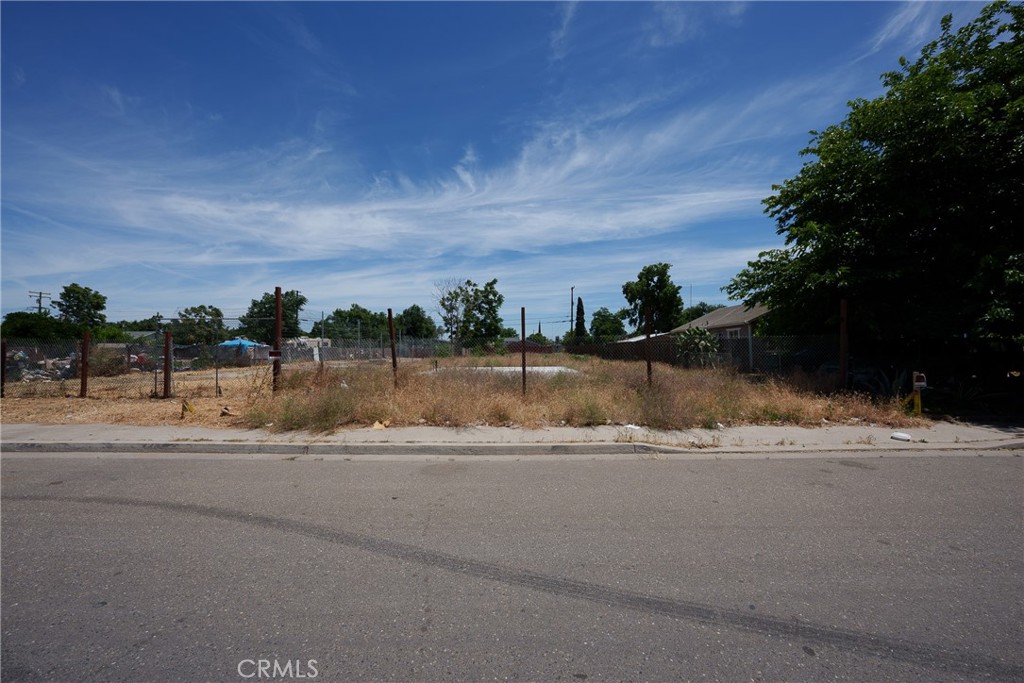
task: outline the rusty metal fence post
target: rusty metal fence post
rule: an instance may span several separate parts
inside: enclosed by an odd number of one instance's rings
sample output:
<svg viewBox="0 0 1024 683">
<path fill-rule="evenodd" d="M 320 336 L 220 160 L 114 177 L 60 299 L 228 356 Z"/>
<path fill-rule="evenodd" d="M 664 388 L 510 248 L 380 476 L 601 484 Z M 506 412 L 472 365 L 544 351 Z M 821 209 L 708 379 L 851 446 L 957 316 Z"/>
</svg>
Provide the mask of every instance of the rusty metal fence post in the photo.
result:
<svg viewBox="0 0 1024 683">
<path fill-rule="evenodd" d="M 91 334 L 89 330 L 85 330 L 82 339 L 79 364 L 80 384 L 80 398 L 86 398 L 88 393 L 89 363 L 89 351 L 91 344 Z"/>
<path fill-rule="evenodd" d="M 281 362 L 283 339 L 283 313 L 282 290 L 279 286 L 275 288 L 275 331 L 273 351 L 272 390 L 274 392 L 278 391 L 281 372 Z"/>
<path fill-rule="evenodd" d="M 527 388 L 527 376 L 526 353 L 526 324 L 525 307 L 521 307 L 521 351 L 522 373 L 522 392 L 524 397 L 526 396 Z"/>
<path fill-rule="evenodd" d="M 839 380 L 841 389 L 846 390 L 849 386 L 849 354 L 848 331 L 848 308 L 847 299 L 844 298 L 840 300 L 840 322 L 839 345 Z"/>
<path fill-rule="evenodd" d="M 645 336 L 645 353 L 647 380 L 648 387 L 652 386 L 652 369 L 651 348 L 650 325 L 650 312 L 649 308 L 645 307 L 644 312 Z"/>
<path fill-rule="evenodd" d="M 390 345 L 393 373 L 394 388 L 398 389 L 398 365 L 396 347 L 396 339 L 393 312 L 391 308 L 388 308 L 387 310 Z"/>
<path fill-rule="evenodd" d="M 164 339 L 164 366 L 163 389 L 163 399 L 171 398 L 172 394 L 173 351 L 172 336 L 172 331 L 166 331 Z"/>
</svg>

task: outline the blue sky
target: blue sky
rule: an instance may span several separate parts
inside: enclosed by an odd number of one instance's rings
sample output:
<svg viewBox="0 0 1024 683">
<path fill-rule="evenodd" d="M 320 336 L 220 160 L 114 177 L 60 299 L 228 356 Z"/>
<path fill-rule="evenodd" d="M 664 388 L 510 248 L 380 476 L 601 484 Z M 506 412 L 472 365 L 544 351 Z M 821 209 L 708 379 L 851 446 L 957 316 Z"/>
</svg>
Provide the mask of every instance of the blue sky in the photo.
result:
<svg viewBox="0 0 1024 683">
<path fill-rule="evenodd" d="M 976 16 L 983 4 L 931 2 L 389 3 L 1 3 L 0 122 L 2 129 L 2 313 L 32 308 L 29 290 L 58 293 L 73 281 L 106 294 L 108 320 L 139 319 L 206 303 L 234 317 L 275 286 L 300 290 L 310 300 L 302 316 L 309 321 L 355 302 L 376 311 L 418 304 L 432 312 L 434 282 L 453 277 L 498 281 L 506 324 L 518 325 L 520 305 L 527 308 L 528 327 L 553 335 L 565 332 L 572 286 L 589 311 L 624 306 L 620 288 L 646 264 L 667 261 L 687 300 L 727 303 L 721 287 L 760 251 L 782 244 L 760 201 L 800 167 L 809 132 L 843 120 L 849 99 L 881 95 L 879 75 L 938 35 L 940 16 L 953 12 L 957 26 Z"/>
</svg>

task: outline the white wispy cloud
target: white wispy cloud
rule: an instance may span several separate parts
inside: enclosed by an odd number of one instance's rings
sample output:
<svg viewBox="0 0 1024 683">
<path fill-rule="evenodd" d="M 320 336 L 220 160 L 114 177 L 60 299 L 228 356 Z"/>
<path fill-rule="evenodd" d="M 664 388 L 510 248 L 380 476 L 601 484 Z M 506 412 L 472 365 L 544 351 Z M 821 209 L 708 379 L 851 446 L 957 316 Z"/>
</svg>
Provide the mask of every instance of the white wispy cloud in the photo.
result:
<svg viewBox="0 0 1024 683">
<path fill-rule="evenodd" d="M 510 163 L 483 169 L 474 146 L 467 145 L 451 177 L 371 184 L 363 194 L 329 199 L 308 191 L 309 183 L 337 153 L 311 142 L 291 140 L 271 150 L 258 149 L 209 158 L 167 158 L 137 163 L 132 157 L 92 160 L 71 152 L 54 153 L 39 180 L 58 187 L 38 213 L 14 185 L 9 207 L 28 225 L 43 215 L 65 215 L 42 231 L 12 226 L 5 230 L 6 246 L 32 258 L 4 259 L 5 277 L 14 279 L 73 273 L 87 281 L 89 273 L 172 264 L 179 298 L 185 298 L 193 280 L 195 293 L 208 292 L 213 273 L 230 274 L 218 297 L 245 290 L 253 278 L 238 276 L 245 269 L 288 274 L 290 285 L 309 291 L 366 291 L 370 281 L 376 299 L 416 300 L 441 272 L 455 272 L 486 280 L 485 268 L 510 286 L 524 286 L 521 297 L 544 286 L 528 284 L 542 273 L 578 279 L 581 289 L 612 281 L 611 297 L 623 277 L 634 277 L 638 262 L 650 261 L 642 240 L 680 231 L 702 220 L 756 211 L 767 183 L 728 162 L 701 157 L 730 133 L 708 134 L 721 112 L 696 110 L 631 126 L 623 125 L 635 108 L 618 105 L 619 116 L 586 114 L 580 117 L 543 122 Z M 588 243 L 599 247 L 589 265 L 572 266 L 570 259 L 545 252 L 571 247 L 578 254 Z M 512 270 L 494 255 L 509 252 L 534 254 L 527 271 Z M 714 248 L 678 248 L 679 252 L 711 264 Z M 734 124 L 755 129 L 753 112 Z M 81 245 L 74 250 L 54 249 L 54 242 Z M 735 263 L 734 249 L 723 251 Z"/>
<path fill-rule="evenodd" d="M 921 1 L 911 1 L 898 4 L 885 22 L 867 42 L 865 52 L 857 59 L 864 59 L 891 46 L 902 52 L 908 52 L 937 35 L 940 22 L 942 17 L 956 7 L 948 3 Z M 958 3 L 969 6 L 975 3 Z"/>
<path fill-rule="evenodd" d="M 760 217 L 760 201 L 770 190 L 776 159 L 745 142 L 793 131 L 795 121 L 816 121 L 821 110 L 845 100 L 843 79 L 831 72 L 765 84 L 759 89 L 692 105 L 674 93 L 651 91 L 630 99 L 613 98 L 547 114 L 527 124 L 528 133 L 505 160 L 493 163 L 469 140 L 438 175 L 414 175 L 399 167 L 366 174 L 339 141 L 326 142 L 316 129 L 330 127 L 329 111 L 313 111 L 310 137 L 288 137 L 275 144 L 200 154 L 201 142 L 184 147 L 168 141 L 196 133 L 146 129 L 140 117 L 131 128 L 71 134 L 55 129 L 41 139 L 16 127 L 4 131 L 5 155 L 17 161 L 18 174 L 4 176 L 4 285 L 37 288 L 47 277 L 70 278 L 101 290 L 114 286 L 164 313 L 198 303 L 242 308 L 274 284 L 305 291 L 314 310 L 358 303 L 378 309 L 428 303 L 433 281 L 448 274 L 484 281 L 497 276 L 510 306 L 537 306 L 568 279 L 589 297 L 589 311 L 604 304 L 617 309 L 621 285 L 648 262 L 670 261 L 685 281 L 707 284 L 712 295 L 735 271 L 769 244 L 721 244 L 693 233 L 695 225 Z M 108 86 L 104 93 L 129 118 L 134 106 L 119 88 Z M 575 10 L 565 9 L 563 27 L 568 28 Z"/>
<path fill-rule="evenodd" d="M 706 33 L 709 25 L 720 23 L 734 25 L 741 21 L 749 5 L 745 2 L 690 3 L 684 2 L 658 2 L 650 4 L 653 11 L 651 17 L 644 25 L 644 39 L 649 47 L 658 48 L 671 47 L 689 42 Z"/>
<path fill-rule="evenodd" d="M 571 1 L 559 3 L 558 7 L 559 13 L 559 26 L 551 32 L 550 39 L 550 57 L 552 61 L 557 61 L 563 59 L 566 55 L 568 51 L 568 45 L 571 26 L 578 7 L 578 0 L 569 0 Z"/>
<path fill-rule="evenodd" d="M 325 53 L 323 45 L 313 32 L 308 27 L 301 17 L 291 12 L 281 20 L 288 34 L 296 44 L 313 55 L 324 56 Z"/>
<path fill-rule="evenodd" d="M 117 87 L 108 85 L 101 85 L 100 90 L 107 104 L 116 115 L 123 116 L 129 113 L 137 107 L 141 102 L 141 98 L 128 95 L 124 93 Z"/>
<path fill-rule="evenodd" d="M 476 182 L 472 170 L 478 161 L 476 152 L 472 145 L 467 145 L 463 157 L 455 166 L 454 171 L 463 185 L 472 193 L 476 191 Z"/>
<path fill-rule="evenodd" d="M 648 25 L 648 32 L 647 36 L 648 44 L 653 47 L 662 47 L 675 45 L 685 42 L 697 34 L 698 30 L 698 23 L 692 7 L 684 3 L 666 3 L 654 3 L 654 18 Z"/>
</svg>

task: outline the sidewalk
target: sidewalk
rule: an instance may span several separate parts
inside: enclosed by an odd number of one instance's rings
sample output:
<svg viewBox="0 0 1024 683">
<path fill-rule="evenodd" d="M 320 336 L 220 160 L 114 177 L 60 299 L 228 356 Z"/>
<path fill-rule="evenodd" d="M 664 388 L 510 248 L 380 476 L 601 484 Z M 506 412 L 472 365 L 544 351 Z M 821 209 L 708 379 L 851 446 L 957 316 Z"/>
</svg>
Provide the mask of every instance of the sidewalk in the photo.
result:
<svg viewBox="0 0 1024 683">
<path fill-rule="evenodd" d="M 99 424 L 83 425 L 0 424 L 0 451 L 5 454 L 53 452 L 190 454 L 214 454 L 248 456 L 274 455 L 324 457 L 410 455 L 492 455 L 496 456 L 673 454 L 694 457 L 768 456 L 772 455 L 807 456 L 822 452 L 849 452 L 867 456 L 876 453 L 952 452 L 985 449 L 1024 449 L 1024 427 L 938 422 L 925 429 L 895 429 L 871 425 L 824 425 L 818 429 L 787 426 L 747 426 L 707 430 L 659 431 L 627 425 L 586 428 L 556 427 L 535 430 L 499 427 L 442 428 L 436 427 L 364 428 L 323 435 L 302 432 L 274 433 L 264 430 L 214 429 L 187 427 L 143 427 Z M 897 432 L 910 437 L 908 441 L 892 438 Z"/>
</svg>

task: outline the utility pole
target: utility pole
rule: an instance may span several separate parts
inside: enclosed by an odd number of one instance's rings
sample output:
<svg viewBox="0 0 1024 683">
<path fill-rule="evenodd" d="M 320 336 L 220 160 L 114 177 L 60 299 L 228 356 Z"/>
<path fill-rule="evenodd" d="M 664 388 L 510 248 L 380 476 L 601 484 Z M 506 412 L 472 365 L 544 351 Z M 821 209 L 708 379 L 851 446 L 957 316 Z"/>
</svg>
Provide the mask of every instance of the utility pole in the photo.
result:
<svg viewBox="0 0 1024 683">
<path fill-rule="evenodd" d="M 37 302 L 37 312 L 42 315 L 42 302 L 43 298 L 51 299 L 51 293 L 39 291 L 28 291 L 31 298 L 36 298 Z"/>
</svg>

